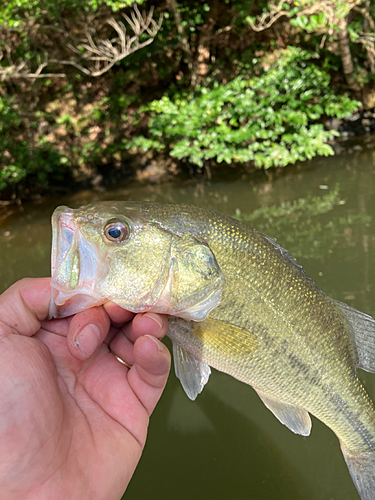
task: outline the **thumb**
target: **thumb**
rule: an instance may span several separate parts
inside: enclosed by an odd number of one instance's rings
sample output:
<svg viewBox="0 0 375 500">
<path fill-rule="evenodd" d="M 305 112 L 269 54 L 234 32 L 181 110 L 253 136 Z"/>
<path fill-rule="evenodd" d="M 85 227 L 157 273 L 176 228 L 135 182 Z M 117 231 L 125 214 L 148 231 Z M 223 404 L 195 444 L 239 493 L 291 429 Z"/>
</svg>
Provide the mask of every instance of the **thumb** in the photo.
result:
<svg viewBox="0 0 375 500">
<path fill-rule="evenodd" d="M 47 317 L 51 292 L 50 287 L 50 278 L 26 278 L 17 282 L 0 295 L 0 335 L 18 334 L 28 336 L 34 335 L 39 329 L 42 321 Z"/>
<path fill-rule="evenodd" d="M 134 347 L 134 363 L 128 374 L 128 381 L 134 392 L 145 408 L 150 416 L 160 398 L 166 384 L 170 368 L 171 360 L 170 354 L 166 346 L 152 335 L 144 335 L 136 340 Z"/>
</svg>

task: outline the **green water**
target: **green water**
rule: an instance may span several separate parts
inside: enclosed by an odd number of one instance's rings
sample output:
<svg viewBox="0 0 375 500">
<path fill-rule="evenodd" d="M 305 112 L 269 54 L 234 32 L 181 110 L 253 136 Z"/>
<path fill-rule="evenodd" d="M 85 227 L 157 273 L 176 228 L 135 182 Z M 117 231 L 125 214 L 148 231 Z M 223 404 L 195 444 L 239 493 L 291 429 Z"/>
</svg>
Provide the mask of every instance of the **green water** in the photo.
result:
<svg viewBox="0 0 375 500">
<path fill-rule="evenodd" d="M 58 204 L 76 206 L 100 199 L 127 199 L 192 203 L 217 209 L 239 217 L 272 236 L 293 255 L 322 289 L 333 297 L 375 316 L 375 135 L 352 143 L 347 153 L 328 159 L 317 159 L 279 174 L 239 175 L 230 170 L 220 177 L 214 174 L 212 181 L 177 182 L 154 186 L 127 185 L 103 194 L 89 192 L 24 207 L 23 211 L 16 207 L 9 216 L 0 218 L 0 292 L 20 277 L 49 275 L 49 263 L 51 235 L 49 218 L 53 209 Z M 221 373 L 214 371 L 205 389 L 195 402 L 189 401 L 172 372 L 166 390 L 151 420 L 149 436 L 142 459 L 125 495 L 126 500 L 225 500 L 229 498 L 263 500 L 355 500 L 359 498 L 352 483 L 335 437 L 330 430 L 314 418 L 312 434 L 307 438 L 295 435 L 279 423 L 265 407 L 251 388 Z M 375 376 L 361 372 L 371 396 L 375 400 Z"/>
</svg>

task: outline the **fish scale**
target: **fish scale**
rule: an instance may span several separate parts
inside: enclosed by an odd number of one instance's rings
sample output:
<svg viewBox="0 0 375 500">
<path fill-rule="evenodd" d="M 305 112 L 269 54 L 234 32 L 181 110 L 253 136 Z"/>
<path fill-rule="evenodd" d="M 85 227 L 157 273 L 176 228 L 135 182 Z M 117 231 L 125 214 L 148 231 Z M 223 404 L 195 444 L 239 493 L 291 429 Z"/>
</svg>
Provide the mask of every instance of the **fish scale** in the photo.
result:
<svg viewBox="0 0 375 500">
<path fill-rule="evenodd" d="M 375 320 L 369 316 L 330 298 L 320 290 L 291 256 L 271 238 L 224 214 L 195 206 L 118 201 L 96 203 L 74 210 L 64 207 L 57 208 L 52 218 L 53 230 L 51 316 L 63 317 L 110 300 L 133 312 L 153 311 L 170 315 L 168 336 L 172 339 L 175 369 L 185 391 L 194 400 L 209 380 L 211 366 L 252 386 L 265 404 L 279 420 L 297 434 L 308 436 L 311 428 L 310 412 L 337 434 L 348 467 L 362 500 L 375 500 L 375 409 L 356 373 L 357 366 L 375 373 Z M 107 234 L 107 228 L 119 223 L 124 230 Z M 112 235 L 127 236 L 118 242 Z"/>
</svg>

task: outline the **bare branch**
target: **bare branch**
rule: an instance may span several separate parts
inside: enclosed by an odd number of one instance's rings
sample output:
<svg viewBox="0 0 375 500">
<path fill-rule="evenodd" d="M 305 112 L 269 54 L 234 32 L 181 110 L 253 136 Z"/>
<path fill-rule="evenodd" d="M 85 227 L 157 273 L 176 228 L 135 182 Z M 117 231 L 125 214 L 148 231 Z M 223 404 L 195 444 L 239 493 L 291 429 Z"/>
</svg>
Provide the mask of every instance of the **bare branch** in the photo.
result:
<svg viewBox="0 0 375 500">
<path fill-rule="evenodd" d="M 375 55 L 375 33 L 369 33 L 359 32 L 359 35 L 357 39 L 353 40 L 356 43 L 360 43 L 364 45 L 367 51 Z"/>
<path fill-rule="evenodd" d="M 65 61 L 59 60 L 50 60 L 64 65 L 71 65 L 88 75 L 95 77 L 99 76 L 106 72 L 115 64 L 136 51 L 152 43 L 162 24 L 162 15 L 157 23 L 153 18 L 153 8 L 147 13 L 141 14 L 137 6 L 135 6 L 130 17 L 124 14 L 123 15 L 130 27 L 133 34 L 129 35 L 126 27 L 123 23 L 112 18 L 105 22 L 112 27 L 116 33 L 116 37 L 112 39 L 100 39 L 93 28 L 85 31 L 86 38 L 82 40 L 77 47 L 70 44 L 68 46 L 72 51 L 80 56 L 80 61 L 69 60 Z M 140 37 L 144 34 L 148 35 L 148 38 L 141 42 Z"/>
<path fill-rule="evenodd" d="M 84 30 L 85 38 L 72 44 L 68 44 L 69 49 L 80 58 L 69 60 L 49 59 L 46 53 L 43 62 L 39 61 L 37 71 L 31 71 L 28 60 L 17 64 L 12 63 L 10 48 L 7 53 L 8 66 L 0 66 L 0 81 L 24 78 L 33 79 L 38 78 L 65 77 L 65 73 L 42 73 L 46 66 L 51 63 L 62 65 L 70 65 L 89 76 L 96 77 L 105 73 L 118 62 L 138 50 L 152 43 L 161 27 L 163 16 L 156 22 L 153 18 L 153 6 L 148 13 L 141 13 L 136 5 L 129 16 L 122 14 L 129 25 L 131 34 L 127 34 L 127 28 L 123 23 L 112 18 L 105 21 L 115 32 L 115 37 L 111 39 L 101 39 L 94 28 Z M 0 62 L 4 56 L 0 51 Z M 140 41 L 143 34 L 145 39 Z"/>
<path fill-rule="evenodd" d="M 255 31 L 259 32 L 267 29 L 271 27 L 279 18 L 283 16 L 287 16 L 289 12 L 288 10 L 282 10 L 282 6 L 286 3 L 290 5 L 294 2 L 291 0 L 280 0 L 278 4 L 270 3 L 269 6 L 270 11 L 264 13 L 260 16 L 257 17 L 257 25 L 251 21 L 249 21 L 251 28 Z"/>
<path fill-rule="evenodd" d="M 337 6 L 333 0 L 318 0 L 307 7 L 295 13 L 295 17 L 310 16 L 316 13 L 322 12 L 325 14 L 326 26 L 319 29 L 312 30 L 317 34 L 327 33 L 332 34 L 328 26 L 334 26 L 339 27 L 341 19 L 338 19 L 337 14 Z M 282 8 L 287 4 L 292 8 L 294 7 L 294 0 L 281 0 L 277 3 L 271 2 L 269 4 L 269 12 L 266 12 L 256 18 L 256 24 L 249 19 L 249 24 L 253 30 L 258 32 L 263 31 L 269 28 L 282 17 L 290 15 L 290 9 L 287 10 Z M 346 6 L 347 10 L 347 14 L 351 10 L 356 8 L 364 0 L 347 0 Z"/>
<path fill-rule="evenodd" d="M 5 81 L 21 79 L 29 79 L 33 80 L 39 78 L 64 77 L 67 75 L 61 73 L 42 73 L 43 69 L 48 65 L 48 61 L 38 62 L 38 68 L 33 73 L 29 66 L 29 62 L 24 60 L 18 64 L 13 63 L 10 48 L 6 46 L 7 55 L 7 59 L 8 63 L 7 66 L 0 66 L 0 81 L 4 82 Z M 0 54 L 0 61 L 4 58 L 4 54 L 2 51 Z"/>
</svg>

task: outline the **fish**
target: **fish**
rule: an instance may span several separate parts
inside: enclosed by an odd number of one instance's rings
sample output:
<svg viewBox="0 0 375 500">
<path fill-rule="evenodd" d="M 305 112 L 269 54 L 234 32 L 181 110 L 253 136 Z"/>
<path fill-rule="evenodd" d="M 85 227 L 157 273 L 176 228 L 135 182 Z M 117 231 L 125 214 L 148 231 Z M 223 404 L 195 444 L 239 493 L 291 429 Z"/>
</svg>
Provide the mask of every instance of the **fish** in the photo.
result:
<svg viewBox="0 0 375 500">
<path fill-rule="evenodd" d="M 375 374 L 375 320 L 369 315 L 329 297 L 320 289 L 291 255 L 272 238 L 226 214 L 193 205 L 122 201 L 101 201 L 75 209 L 63 206 L 56 208 L 52 216 L 51 290 L 50 317 L 60 318 L 111 301 L 134 313 L 150 311 L 169 315 L 168 335 L 172 341 L 175 372 L 189 398 L 194 400 L 208 382 L 212 367 L 251 386 L 269 410 L 294 433 L 308 437 L 312 426 L 310 414 L 319 419 L 335 433 L 353 481 L 362 500 L 375 500 L 375 407 L 357 374 L 358 367 Z"/>
</svg>

